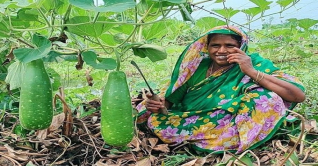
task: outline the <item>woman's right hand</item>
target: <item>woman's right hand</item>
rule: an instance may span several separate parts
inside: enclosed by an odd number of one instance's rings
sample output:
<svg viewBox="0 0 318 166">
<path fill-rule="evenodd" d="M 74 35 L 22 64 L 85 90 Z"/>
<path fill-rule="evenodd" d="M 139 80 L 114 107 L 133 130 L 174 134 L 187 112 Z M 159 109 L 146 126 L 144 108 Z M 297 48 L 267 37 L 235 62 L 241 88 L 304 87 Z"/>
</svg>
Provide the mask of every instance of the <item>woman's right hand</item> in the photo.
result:
<svg viewBox="0 0 318 166">
<path fill-rule="evenodd" d="M 153 113 L 159 113 L 159 109 L 162 108 L 166 107 L 165 106 L 165 100 L 164 98 L 160 98 L 160 101 L 156 101 L 152 99 L 152 94 L 148 93 L 147 92 L 146 97 L 147 97 L 146 104 L 145 106 L 147 110 L 152 112 Z"/>
</svg>

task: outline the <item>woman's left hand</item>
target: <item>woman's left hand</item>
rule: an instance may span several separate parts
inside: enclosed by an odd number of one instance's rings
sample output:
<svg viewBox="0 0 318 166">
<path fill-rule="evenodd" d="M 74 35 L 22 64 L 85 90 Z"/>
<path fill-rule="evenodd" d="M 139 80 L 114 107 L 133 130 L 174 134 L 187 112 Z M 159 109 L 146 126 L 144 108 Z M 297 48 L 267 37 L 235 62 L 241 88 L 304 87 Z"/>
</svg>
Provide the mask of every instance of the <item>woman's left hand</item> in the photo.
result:
<svg viewBox="0 0 318 166">
<path fill-rule="evenodd" d="M 254 70 L 254 68 L 252 64 L 251 59 L 246 53 L 238 48 L 236 48 L 236 47 L 232 49 L 234 49 L 235 53 L 230 53 L 232 54 L 227 55 L 227 61 L 230 63 L 237 63 L 240 67 L 241 71 L 245 74 L 248 75 L 248 73 Z"/>
</svg>

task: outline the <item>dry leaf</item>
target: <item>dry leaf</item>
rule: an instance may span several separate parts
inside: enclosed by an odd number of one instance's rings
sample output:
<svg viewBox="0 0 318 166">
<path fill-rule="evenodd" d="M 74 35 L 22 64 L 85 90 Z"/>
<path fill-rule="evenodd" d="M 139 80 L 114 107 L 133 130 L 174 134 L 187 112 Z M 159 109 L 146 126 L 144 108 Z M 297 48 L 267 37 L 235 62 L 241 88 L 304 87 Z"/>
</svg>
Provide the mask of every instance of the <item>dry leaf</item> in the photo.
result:
<svg viewBox="0 0 318 166">
<path fill-rule="evenodd" d="M 150 160 L 153 165 L 157 159 L 158 158 L 152 155 L 150 155 Z"/>
<path fill-rule="evenodd" d="M 8 156 L 9 156 L 14 159 L 21 161 L 27 161 L 29 157 L 28 155 L 22 154 L 22 151 L 20 150 L 16 151 L 7 144 L 4 145 L 4 146 L 8 151 Z"/>
<path fill-rule="evenodd" d="M 39 141 L 44 144 L 45 147 L 47 147 L 51 145 L 53 143 L 51 142 L 50 141 L 39 138 Z"/>
<path fill-rule="evenodd" d="M 65 115 L 64 113 L 60 113 L 60 114 L 54 116 L 51 124 L 49 128 L 48 128 L 50 133 L 51 132 L 52 132 L 56 130 L 61 126 L 62 126 L 63 123 L 65 119 Z"/>
<path fill-rule="evenodd" d="M 1 157 L 0 155 L 0 165 L 3 166 L 15 166 L 15 163 L 12 161 L 11 161 L 8 159 L 4 157 Z"/>
<path fill-rule="evenodd" d="M 311 127 L 312 125 L 312 131 L 310 132 L 317 133 L 318 133 L 317 122 L 315 119 L 311 119 L 310 122 Z"/>
<path fill-rule="evenodd" d="M 46 129 L 42 129 L 44 130 L 38 130 L 35 135 L 37 135 L 35 136 L 39 139 L 44 139 L 42 140 L 46 139 L 46 138 L 48 134 L 48 130 Z"/>
<path fill-rule="evenodd" d="M 150 144 L 151 149 L 152 148 L 156 146 L 155 145 L 158 143 L 158 138 L 149 138 L 148 140 Z"/>
<path fill-rule="evenodd" d="M 104 163 L 105 159 L 100 159 L 100 160 L 96 162 L 93 166 L 108 166 L 106 165 L 108 164 Z"/>
<path fill-rule="evenodd" d="M 202 157 L 204 158 L 200 158 L 195 162 L 194 166 L 202 166 L 206 163 L 207 159 L 206 157 Z"/>
<path fill-rule="evenodd" d="M 221 162 L 225 163 L 231 159 L 232 157 L 232 156 L 228 154 L 224 154 L 222 159 Z"/>
<path fill-rule="evenodd" d="M 260 160 L 261 163 L 263 163 L 269 160 L 271 158 L 267 155 L 263 156 Z"/>
<path fill-rule="evenodd" d="M 151 166 L 151 162 L 150 158 L 145 158 L 145 159 L 138 161 L 137 160 L 136 166 Z"/>
<path fill-rule="evenodd" d="M 131 150 L 137 152 L 140 151 L 140 139 L 139 141 L 138 137 L 133 137 L 132 141 L 127 145 L 130 147 L 135 149 L 133 149 Z"/>
<path fill-rule="evenodd" d="M 120 163 L 119 165 L 112 162 L 112 160 L 110 160 L 110 159 L 106 161 L 105 159 L 100 159 L 100 160 L 96 162 L 93 166 L 120 166 Z"/>
<path fill-rule="evenodd" d="M 168 153 L 166 152 L 170 152 L 170 150 L 168 146 L 168 144 L 161 144 L 157 145 L 152 149 L 158 151 L 164 152 Z"/>
<path fill-rule="evenodd" d="M 281 150 L 285 152 L 285 154 L 288 150 L 288 148 L 284 147 L 281 142 L 280 140 L 277 140 L 275 144 L 276 146 L 277 147 Z"/>
<path fill-rule="evenodd" d="M 193 159 L 195 160 L 192 160 L 188 162 L 181 165 L 182 166 L 194 166 L 194 165 L 198 159 Z"/>
<path fill-rule="evenodd" d="M 141 146 L 149 153 L 147 154 L 151 154 L 152 149 L 149 145 L 148 147 L 147 140 L 147 138 L 143 138 L 141 144 Z"/>
</svg>

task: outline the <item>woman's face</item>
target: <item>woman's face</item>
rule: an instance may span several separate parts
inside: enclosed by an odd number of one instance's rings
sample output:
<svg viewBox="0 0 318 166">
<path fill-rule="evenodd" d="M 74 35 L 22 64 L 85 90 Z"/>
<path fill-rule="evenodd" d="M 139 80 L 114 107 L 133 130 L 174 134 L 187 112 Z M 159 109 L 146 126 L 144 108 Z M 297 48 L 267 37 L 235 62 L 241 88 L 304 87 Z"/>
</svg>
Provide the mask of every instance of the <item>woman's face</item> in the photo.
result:
<svg viewBox="0 0 318 166">
<path fill-rule="evenodd" d="M 210 40 L 209 44 L 208 45 L 208 52 L 210 57 L 214 63 L 216 65 L 220 67 L 230 65 L 227 60 L 227 55 L 234 53 L 236 53 L 235 49 L 232 48 L 236 47 L 239 48 L 240 46 L 237 40 L 233 39 L 230 35 L 220 34 L 215 34 Z"/>
</svg>

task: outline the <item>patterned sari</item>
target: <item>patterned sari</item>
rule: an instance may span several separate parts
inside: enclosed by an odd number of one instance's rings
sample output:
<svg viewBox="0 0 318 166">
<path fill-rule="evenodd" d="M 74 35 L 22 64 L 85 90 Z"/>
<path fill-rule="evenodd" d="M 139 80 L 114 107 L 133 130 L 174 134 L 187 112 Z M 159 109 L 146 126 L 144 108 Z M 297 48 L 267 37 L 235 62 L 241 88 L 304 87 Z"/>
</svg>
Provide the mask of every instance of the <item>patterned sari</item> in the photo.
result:
<svg viewBox="0 0 318 166">
<path fill-rule="evenodd" d="M 292 109 L 296 104 L 285 101 L 275 93 L 262 87 L 254 82 L 251 78 L 241 72 L 239 65 L 235 64 L 217 72 L 206 78 L 206 73 L 212 61 L 207 54 L 206 45 L 207 35 L 211 33 L 236 34 L 242 36 L 242 44 L 246 45 L 243 49 L 247 52 L 247 37 L 244 32 L 235 27 L 229 26 L 221 26 L 213 29 L 190 44 L 180 56 L 174 70 L 169 84 L 165 91 L 165 98 L 174 104 L 168 115 L 165 115 L 144 110 L 138 115 L 137 124 L 144 124 L 165 143 L 180 143 L 187 140 L 196 150 L 209 152 L 229 150 L 240 153 L 248 149 L 252 149 L 260 145 L 271 138 L 285 119 L 287 114 L 286 109 Z M 295 77 L 286 74 L 281 71 L 269 60 L 263 58 L 257 53 L 249 54 L 255 69 L 291 83 L 296 86 L 304 90 L 300 81 Z"/>
</svg>

